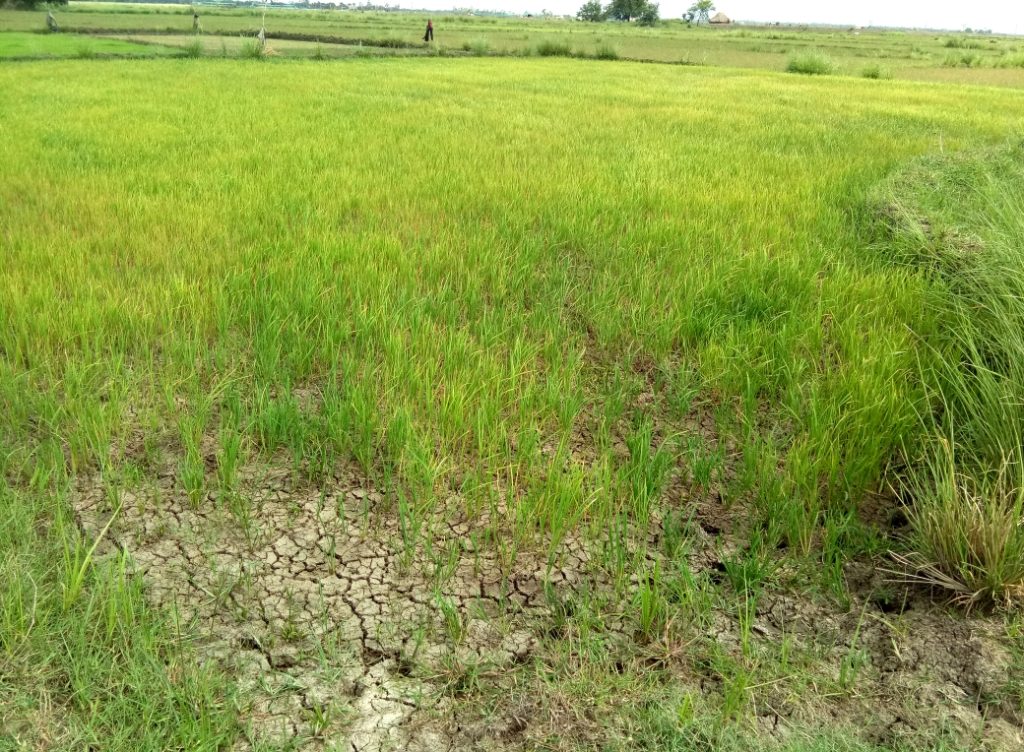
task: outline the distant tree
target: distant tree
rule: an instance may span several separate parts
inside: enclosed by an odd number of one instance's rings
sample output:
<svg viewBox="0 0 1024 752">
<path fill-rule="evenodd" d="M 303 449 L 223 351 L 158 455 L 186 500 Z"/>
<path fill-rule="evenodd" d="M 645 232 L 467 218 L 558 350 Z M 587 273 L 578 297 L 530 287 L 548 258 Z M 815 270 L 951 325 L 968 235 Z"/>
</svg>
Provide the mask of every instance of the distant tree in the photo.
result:
<svg viewBox="0 0 1024 752">
<path fill-rule="evenodd" d="M 606 13 L 607 17 L 617 20 L 630 22 L 634 19 L 639 18 L 649 4 L 647 0 L 612 0 L 606 9 Z"/>
<path fill-rule="evenodd" d="M 682 18 L 688 26 L 692 24 L 695 18 L 695 13 L 692 11 L 688 11 L 683 14 Z"/>
<path fill-rule="evenodd" d="M 644 7 L 637 16 L 637 22 L 643 26 L 655 26 L 659 20 L 659 4 L 647 2 Z"/>
<path fill-rule="evenodd" d="M 603 21 L 605 17 L 605 13 L 599 0 L 588 0 L 580 9 L 577 14 L 577 18 L 582 21 L 595 22 Z"/>
<path fill-rule="evenodd" d="M 32 10 L 41 5 L 67 5 L 69 0 L 49 0 L 45 2 L 42 0 L 8 0 L 9 5 L 17 9 Z"/>
<path fill-rule="evenodd" d="M 693 15 L 691 17 L 696 19 L 697 24 L 710 22 L 710 13 L 716 9 L 713 0 L 698 0 L 688 9 L 688 13 Z"/>
</svg>

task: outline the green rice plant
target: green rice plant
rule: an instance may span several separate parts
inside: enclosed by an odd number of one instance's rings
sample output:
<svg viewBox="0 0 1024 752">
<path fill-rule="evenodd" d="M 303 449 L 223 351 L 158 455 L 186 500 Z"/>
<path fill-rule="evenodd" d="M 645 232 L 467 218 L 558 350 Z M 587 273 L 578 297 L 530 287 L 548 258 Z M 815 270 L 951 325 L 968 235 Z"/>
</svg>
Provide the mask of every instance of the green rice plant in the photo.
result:
<svg viewBox="0 0 1024 752">
<path fill-rule="evenodd" d="M 698 436 L 688 436 L 686 443 L 686 455 L 692 483 L 699 488 L 705 489 L 709 488 L 721 471 L 723 464 L 722 449 L 718 447 L 713 448 L 709 446 L 706 440 Z"/>
<path fill-rule="evenodd" d="M 852 693 L 858 677 L 862 669 L 870 662 L 870 654 L 859 645 L 864 617 L 866 612 L 866 608 L 861 612 L 848 649 L 841 659 L 838 678 L 839 688 L 844 692 Z"/>
<path fill-rule="evenodd" d="M 669 607 L 657 565 L 641 576 L 634 600 L 634 604 L 640 633 L 645 640 L 652 641 L 660 637 L 668 625 L 669 613 Z"/>
<path fill-rule="evenodd" d="M 654 422 L 649 416 L 642 416 L 631 434 L 626 437 L 625 442 L 629 452 L 629 463 L 623 468 L 629 487 L 632 506 L 641 525 L 645 524 L 651 509 L 667 482 L 672 468 L 673 456 L 668 439 L 663 440 L 655 447 Z"/>
<path fill-rule="evenodd" d="M 78 536 L 66 535 L 64 545 L 64 573 L 65 577 L 62 583 L 62 600 L 64 611 L 68 610 L 75 604 L 82 592 L 84 586 L 97 549 L 103 541 L 120 512 L 122 507 L 119 499 L 117 507 L 113 511 L 105 524 L 88 547 Z"/>
<path fill-rule="evenodd" d="M 221 503 L 227 502 L 236 489 L 238 469 L 242 460 L 242 441 L 239 432 L 235 429 L 228 427 L 220 431 L 218 443 L 217 466 L 216 470 L 217 476 L 219 498 Z"/>
<path fill-rule="evenodd" d="M 777 564 L 773 561 L 760 533 L 754 533 L 749 546 L 732 557 L 728 557 L 723 560 L 725 573 L 734 591 L 741 594 L 751 594 L 756 595 L 762 591 L 777 569 Z"/>
<path fill-rule="evenodd" d="M 440 612 L 447 638 L 452 645 L 458 645 L 463 642 L 466 632 L 466 624 L 456 604 L 448 598 L 439 594 L 435 594 L 435 604 Z"/>
<path fill-rule="evenodd" d="M 804 52 L 790 58 L 786 67 L 786 72 L 808 75 L 830 75 L 836 72 L 836 64 L 827 56 L 818 52 Z"/>
</svg>

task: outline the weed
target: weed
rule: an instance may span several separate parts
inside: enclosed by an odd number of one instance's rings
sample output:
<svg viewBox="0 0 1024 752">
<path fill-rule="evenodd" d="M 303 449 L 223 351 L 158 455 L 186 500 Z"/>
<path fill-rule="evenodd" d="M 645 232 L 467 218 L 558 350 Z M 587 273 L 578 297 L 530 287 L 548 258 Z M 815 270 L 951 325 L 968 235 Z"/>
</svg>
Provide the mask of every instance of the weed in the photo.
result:
<svg viewBox="0 0 1024 752">
<path fill-rule="evenodd" d="M 836 73 L 836 65 L 830 58 L 823 54 L 814 52 L 806 52 L 793 56 L 788 62 L 786 68 L 787 72 L 809 75 L 827 75 Z"/>
<path fill-rule="evenodd" d="M 556 40 L 546 39 L 536 44 L 535 51 L 538 56 L 545 57 L 558 56 L 569 57 L 572 53 L 571 46 L 565 42 Z"/>
<path fill-rule="evenodd" d="M 864 78 L 877 80 L 880 79 L 889 79 L 893 77 L 889 70 L 876 63 L 867 66 L 861 70 L 861 76 Z"/>
<path fill-rule="evenodd" d="M 465 51 L 470 52 L 475 55 L 481 56 L 489 54 L 491 50 L 491 42 L 485 37 L 479 37 L 465 43 L 463 47 Z"/>
<path fill-rule="evenodd" d="M 238 56 L 244 59 L 260 59 L 264 57 L 265 53 L 263 45 L 257 39 L 247 38 L 242 38 L 240 46 Z"/>
<path fill-rule="evenodd" d="M 183 53 L 185 57 L 194 59 L 202 56 L 203 52 L 203 47 L 202 40 L 197 36 L 188 42 L 183 49 Z"/>
</svg>

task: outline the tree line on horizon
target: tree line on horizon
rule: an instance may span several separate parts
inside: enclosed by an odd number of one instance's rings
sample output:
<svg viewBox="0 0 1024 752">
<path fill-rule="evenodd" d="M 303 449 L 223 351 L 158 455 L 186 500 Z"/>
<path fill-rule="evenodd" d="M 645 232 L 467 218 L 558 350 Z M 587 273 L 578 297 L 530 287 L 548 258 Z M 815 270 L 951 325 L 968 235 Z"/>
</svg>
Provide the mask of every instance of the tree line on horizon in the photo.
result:
<svg viewBox="0 0 1024 752">
<path fill-rule="evenodd" d="M 648 0 L 611 0 L 607 6 L 602 6 L 600 0 L 588 0 L 577 13 L 577 18 L 582 21 L 597 22 L 612 20 L 628 22 L 635 21 L 642 25 L 653 25 L 660 19 L 659 4 Z M 683 20 L 690 24 L 709 23 L 710 13 L 716 9 L 713 0 L 696 0 L 683 15 Z"/>
</svg>

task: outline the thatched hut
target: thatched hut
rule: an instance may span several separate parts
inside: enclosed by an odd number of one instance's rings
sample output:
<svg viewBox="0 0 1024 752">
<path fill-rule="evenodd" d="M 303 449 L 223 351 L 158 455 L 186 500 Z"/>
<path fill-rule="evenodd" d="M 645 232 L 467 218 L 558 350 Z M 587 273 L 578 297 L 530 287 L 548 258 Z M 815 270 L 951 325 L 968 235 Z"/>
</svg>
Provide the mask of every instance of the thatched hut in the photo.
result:
<svg viewBox="0 0 1024 752">
<path fill-rule="evenodd" d="M 717 14 L 710 18 L 709 23 L 713 25 L 728 25 L 732 23 L 731 19 L 728 16 L 721 12 L 717 13 Z"/>
</svg>

